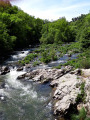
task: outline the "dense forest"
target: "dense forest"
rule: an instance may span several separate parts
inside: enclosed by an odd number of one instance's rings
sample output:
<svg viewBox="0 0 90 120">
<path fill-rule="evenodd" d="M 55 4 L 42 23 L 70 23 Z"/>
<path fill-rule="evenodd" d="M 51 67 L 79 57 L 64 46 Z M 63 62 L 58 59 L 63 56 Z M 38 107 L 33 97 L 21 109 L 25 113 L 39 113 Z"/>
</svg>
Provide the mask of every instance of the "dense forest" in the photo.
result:
<svg viewBox="0 0 90 120">
<path fill-rule="evenodd" d="M 4 55 L 4 54 L 13 50 L 17 48 L 21 48 L 29 46 L 31 44 L 35 44 L 39 43 L 39 40 L 41 36 L 41 32 L 42 26 L 44 23 L 44 21 L 38 18 L 36 19 L 32 16 L 28 15 L 28 14 L 23 12 L 22 10 L 15 6 L 13 6 L 8 2 L 6 2 L 2 1 L 0 5 L 0 55 Z"/>
<path fill-rule="evenodd" d="M 64 18 L 59 19 L 55 21 L 51 22 L 47 20 L 43 20 L 38 18 L 37 19 L 34 17 L 29 15 L 16 6 L 13 6 L 8 2 L 1 1 L 0 6 L 0 56 L 4 55 L 18 48 L 23 48 L 33 44 L 34 45 L 39 43 L 44 44 L 61 44 L 73 42 L 78 42 L 84 50 L 85 47 L 85 49 L 90 47 L 90 13 L 85 15 L 82 14 L 82 15 L 76 18 L 73 18 L 71 22 L 69 22 Z"/>
</svg>

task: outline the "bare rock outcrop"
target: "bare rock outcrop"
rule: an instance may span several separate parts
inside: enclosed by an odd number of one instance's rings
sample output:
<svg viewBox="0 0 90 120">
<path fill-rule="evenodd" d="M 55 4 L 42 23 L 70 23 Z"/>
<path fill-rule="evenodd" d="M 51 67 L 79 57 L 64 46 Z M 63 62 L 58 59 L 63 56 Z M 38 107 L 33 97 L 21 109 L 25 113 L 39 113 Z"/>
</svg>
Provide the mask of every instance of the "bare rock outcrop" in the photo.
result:
<svg viewBox="0 0 90 120">
<path fill-rule="evenodd" d="M 69 73 L 61 77 L 56 81 L 58 81 L 56 89 L 53 96 L 54 99 L 58 101 L 55 103 L 54 110 L 54 114 L 57 115 L 57 114 L 64 115 L 66 114 L 68 109 L 69 109 L 70 105 L 73 104 L 73 105 L 76 104 L 76 100 L 77 96 L 81 91 L 80 90 L 81 80 L 76 78 L 78 77 L 74 74 L 71 74 Z"/>
<path fill-rule="evenodd" d="M 55 101 L 54 109 L 54 113 L 55 115 L 59 115 L 64 116 L 66 113 L 67 115 L 68 110 L 69 110 L 71 105 L 75 105 L 77 104 L 77 109 L 80 110 L 83 106 L 86 110 L 88 115 L 90 115 L 90 69 L 85 69 L 79 70 L 81 69 L 77 69 L 73 71 L 64 75 L 58 79 L 57 80 L 53 80 L 51 83 L 51 86 L 55 87 L 55 91 L 53 97 L 56 102 Z M 85 101 L 81 102 L 82 103 L 77 103 L 77 101 L 76 101 L 78 94 L 81 94 L 81 84 L 84 83 L 85 83 L 84 91 L 85 93 Z"/>
<path fill-rule="evenodd" d="M 55 80 L 59 78 L 65 74 L 71 71 L 72 69 L 72 67 L 70 66 L 66 66 L 65 68 L 61 69 L 40 69 L 34 70 L 31 72 L 29 72 L 21 76 L 17 76 L 19 77 L 16 79 L 21 79 L 26 78 L 31 79 L 36 82 L 40 81 L 42 83 L 46 83 L 47 82 L 55 79 Z"/>
<path fill-rule="evenodd" d="M 87 113 L 90 117 L 90 69 L 83 69 L 82 72 L 82 78 L 85 83 L 85 91 L 86 97 L 85 102 L 83 106 L 86 108 L 87 112 Z"/>
<path fill-rule="evenodd" d="M 70 109 L 71 105 L 76 105 L 80 110 L 80 106 L 84 106 L 87 111 L 88 111 L 88 115 L 90 115 L 90 69 L 86 70 L 85 69 L 81 70 L 82 69 L 77 69 L 73 71 L 72 70 L 71 72 L 72 68 L 71 66 L 67 66 L 62 69 L 40 69 L 34 70 L 31 72 L 26 73 L 20 76 L 18 76 L 18 79 L 26 79 L 24 78 L 32 79 L 34 81 L 38 82 L 38 81 L 42 83 L 45 83 L 49 81 L 52 83 L 50 83 L 51 87 L 55 87 L 54 91 L 53 98 L 55 102 L 54 107 L 54 114 L 57 115 L 63 116 L 68 113 L 69 109 Z M 83 103 L 77 103 L 76 99 L 77 99 L 78 94 L 81 94 L 81 87 L 82 83 L 85 83 L 84 89 L 86 94 L 85 103 L 81 102 Z"/>
</svg>

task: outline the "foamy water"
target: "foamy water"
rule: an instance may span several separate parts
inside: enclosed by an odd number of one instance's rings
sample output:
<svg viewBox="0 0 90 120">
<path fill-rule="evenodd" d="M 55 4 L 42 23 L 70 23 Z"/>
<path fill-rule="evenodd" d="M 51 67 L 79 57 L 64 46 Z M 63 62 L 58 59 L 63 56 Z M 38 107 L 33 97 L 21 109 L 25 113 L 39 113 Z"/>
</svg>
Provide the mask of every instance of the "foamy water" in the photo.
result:
<svg viewBox="0 0 90 120">
<path fill-rule="evenodd" d="M 19 72 L 20 71 L 16 71 L 17 68 L 13 67 L 11 67 L 10 73 L 7 74 L 3 76 L 0 76 L 0 79 L 4 81 L 5 81 L 5 88 L 1 89 L 0 90 L 1 99 L 3 99 L 0 102 L 0 120 L 54 120 L 54 118 L 51 112 L 52 108 L 51 101 L 51 87 L 50 89 L 49 84 L 42 85 L 37 83 L 33 83 L 31 80 L 27 82 L 28 81 L 17 80 L 17 77 L 20 75 L 24 74 L 25 72 L 24 70 Z M 13 63 L 21 59 L 27 55 L 29 51 L 27 50 L 28 51 L 19 52 L 14 55 L 11 56 L 10 59 L 7 60 L 5 64 L 15 64 Z M 45 65 L 41 65 L 40 67 L 41 67 L 45 68 L 49 66 Z"/>
</svg>

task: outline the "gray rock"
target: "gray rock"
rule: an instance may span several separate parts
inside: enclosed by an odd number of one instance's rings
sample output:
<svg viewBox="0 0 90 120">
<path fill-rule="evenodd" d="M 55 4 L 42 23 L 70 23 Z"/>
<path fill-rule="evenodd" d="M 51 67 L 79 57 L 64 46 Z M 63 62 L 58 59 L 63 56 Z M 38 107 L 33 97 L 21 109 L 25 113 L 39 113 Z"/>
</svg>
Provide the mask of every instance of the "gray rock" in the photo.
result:
<svg viewBox="0 0 90 120">
<path fill-rule="evenodd" d="M 52 82 L 51 80 L 50 86 L 53 87 L 57 87 L 58 85 L 58 80 L 53 80 Z"/>
<path fill-rule="evenodd" d="M 80 90 L 80 85 L 78 89 L 76 86 L 76 84 L 80 84 L 82 83 L 81 80 L 78 80 L 76 75 L 72 74 L 74 75 L 68 73 L 68 74 L 65 75 L 59 78 L 57 84 L 58 84 L 54 93 L 53 98 L 58 101 L 55 103 L 54 109 L 54 113 L 55 115 L 59 114 L 64 115 L 67 113 L 69 108 L 71 104 L 76 104 L 76 100 L 78 93 L 82 92 Z"/>
<path fill-rule="evenodd" d="M 17 77 L 17 79 L 20 79 L 18 80 L 23 79 L 25 78 L 25 76 L 26 72 L 25 74 L 24 72 L 24 74 Z"/>
<path fill-rule="evenodd" d="M 17 67 L 17 71 L 22 71 L 23 69 L 23 67 L 19 67 L 18 69 Z"/>
<path fill-rule="evenodd" d="M 81 89 L 80 89 L 82 82 L 85 82 L 85 87 L 86 99 L 86 103 L 82 103 L 85 108 L 88 112 L 86 113 L 90 114 L 90 69 L 86 70 L 83 70 L 77 69 L 73 71 L 72 70 L 71 72 L 72 68 L 71 66 L 67 66 L 62 69 L 40 69 L 34 70 L 31 72 L 29 72 L 18 77 L 18 79 L 29 78 L 29 79 L 33 79 L 33 81 L 44 83 L 47 83 L 48 81 L 52 82 L 49 84 L 53 87 L 55 87 L 53 97 L 54 101 L 55 99 L 54 110 L 54 114 L 57 115 L 61 115 L 61 116 L 66 114 L 69 110 L 71 105 L 76 105 L 76 101 L 77 95 L 81 93 Z"/>
<path fill-rule="evenodd" d="M 83 79 L 85 82 L 85 89 L 86 97 L 84 105 L 86 110 L 87 110 L 87 114 L 90 115 L 90 69 L 88 69 L 84 70 L 86 69 L 82 70 L 83 78 Z"/>
<path fill-rule="evenodd" d="M 10 72 L 10 70 L 8 66 L 3 66 L 1 69 L 1 75 L 4 75 Z"/>
<path fill-rule="evenodd" d="M 21 51 L 22 54 L 24 54 L 24 51 Z"/>
<path fill-rule="evenodd" d="M 70 72 L 71 74 L 80 75 L 82 74 L 82 70 L 81 69 L 77 69 L 75 70 Z"/>
</svg>

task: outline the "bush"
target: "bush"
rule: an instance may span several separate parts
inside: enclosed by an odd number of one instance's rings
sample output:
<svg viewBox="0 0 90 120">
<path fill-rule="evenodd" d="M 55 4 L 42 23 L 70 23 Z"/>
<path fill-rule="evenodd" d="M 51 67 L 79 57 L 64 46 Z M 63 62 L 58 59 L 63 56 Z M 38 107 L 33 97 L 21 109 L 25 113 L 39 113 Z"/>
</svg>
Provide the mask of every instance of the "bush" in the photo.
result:
<svg viewBox="0 0 90 120">
<path fill-rule="evenodd" d="M 50 48 L 45 50 L 44 48 L 44 52 L 41 53 L 41 60 L 40 58 L 41 62 L 47 63 L 51 61 L 54 61 L 58 59 L 56 53 L 56 51 L 54 49 Z"/>
<path fill-rule="evenodd" d="M 25 62 L 27 60 L 31 61 L 36 57 L 39 55 L 32 53 L 28 55 L 24 58 Z"/>
<path fill-rule="evenodd" d="M 85 59 L 81 61 L 80 67 L 85 69 L 89 69 L 90 67 L 90 58 L 85 58 Z"/>
<path fill-rule="evenodd" d="M 18 62 L 19 64 L 24 65 L 25 65 L 25 62 L 22 60 Z"/>
<path fill-rule="evenodd" d="M 83 107 L 79 112 L 79 114 L 77 115 L 72 115 L 71 120 L 90 120 L 90 118 L 87 118 L 86 114 L 87 116 L 87 113 Z"/>
<path fill-rule="evenodd" d="M 28 55 L 22 60 L 18 62 L 23 65 L 31 63 L 29 62 L 31 61 L 38 56 L 38 54 L 32 53 Z"/>
<path fill-rule="evenodd" d="M 81 85 L 80 89 L 81 91 L 80 95 L 79 93 L 76 99 L 76 103 L 83 102 L 85 102 L 85 98 L 86 96 L 84 88 L 85 87 L 85 83 L 83 82 Z"/>
<path fill-rule="evenodd" d="M 39 61 L 35 61 L 33 64 L 34 67 L 40 64 L 40 62 Z"/>
</svg>

